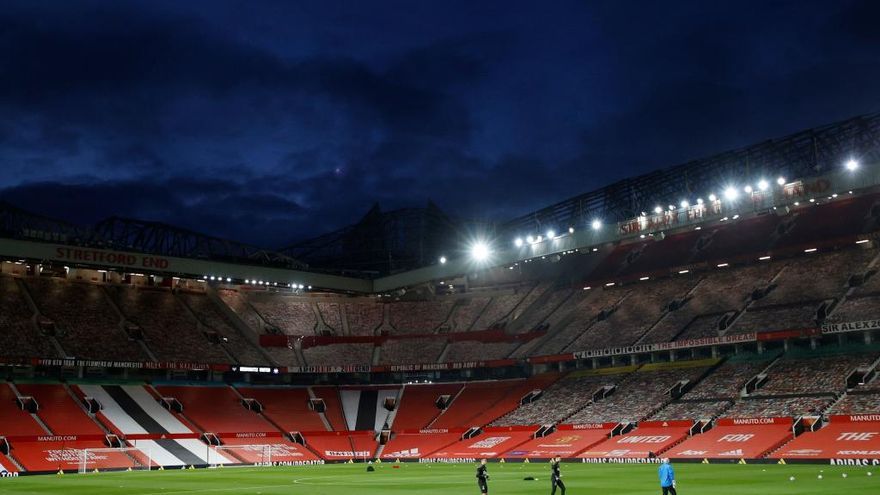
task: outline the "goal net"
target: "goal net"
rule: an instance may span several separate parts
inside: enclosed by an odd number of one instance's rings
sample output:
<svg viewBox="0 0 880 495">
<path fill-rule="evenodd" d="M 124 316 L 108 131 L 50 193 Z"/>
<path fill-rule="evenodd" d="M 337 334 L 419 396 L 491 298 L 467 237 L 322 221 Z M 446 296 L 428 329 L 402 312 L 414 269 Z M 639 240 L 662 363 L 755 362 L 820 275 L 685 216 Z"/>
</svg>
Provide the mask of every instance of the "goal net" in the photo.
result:
<svg viewBox="0 0 880 495">
<path fill-rule="evenodd" d="M 209 465 L 213 465 L 231 461 L 237 463 L 268 466 L 271 466 L 275 459 L 283 458 L 285 453 L 275 450 L 283 447 L 267 444 L 255 444 L 251 445 L 223 445 L 213 447 L 209 453 Z"/>
<path fill-rule="evenodd" d="M 156 462 L 152 459 L 151 453 L 135 447 L 121 447 L 119 448 L 95 448 L 83 449 L 79 451 L 78 473 L 85 473 L 92 472 L 96 470 L 112 469 L 149 470 L 157 466 Z"/>
</svg>

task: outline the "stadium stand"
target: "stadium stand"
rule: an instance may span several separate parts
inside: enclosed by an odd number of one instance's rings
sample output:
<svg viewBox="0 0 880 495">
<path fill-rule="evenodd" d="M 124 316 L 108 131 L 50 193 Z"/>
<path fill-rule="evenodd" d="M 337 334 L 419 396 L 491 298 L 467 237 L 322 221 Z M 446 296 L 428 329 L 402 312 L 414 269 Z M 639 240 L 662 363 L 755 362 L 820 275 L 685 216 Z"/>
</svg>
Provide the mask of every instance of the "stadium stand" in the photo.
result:
<svg viewBox="0 0 880 495">
<path fill-rule="evenodd" d="M 644 459 L 661 454 L 686 439 L 692 425 L 691 421 L 649 421 L 640 423 L 637 428 L 625 434 L 613 437 L 589 448 L 577 456 L 581 458 L 640 458 Z"/>
<path fill-rule="evenodd" d="M 13 447 L 13 455 L 24 467 L 27 471 L 47 473 L 55 473 L 61 470 L 75 471 L 80 468 L 84 449 L 106 449 L 107 447 L 100 439 L 91 441 L 74 441 L 16 442 Z M 87 462 L 88 469 L 123 469 L 137 466 L 134 460 L 123 452 L 89 452 Z"/>
<path fill-rule="evenodd" d="M 852 459 L 875 459 L 877 454 L 880 450 L 880 423 L 876 414 L 861 416 L 831 416 L 829 424 L 815 431 L 807 431 L 769 456 L 774 459 L 799 460 Z"/>
<path fill-rule="evenodd" d="M 487 342 L 465 341 L 457 341 L 449 344 L 444 355 L 441 359 L 442 362 L 465 362 L 482 361 L 507 358 L 520 344 L 515 342 Z"/>
<path fill-rule="evenodd" d="M 319 414 L 309 407 L 310 396 L 307 388 L 257 387 L 238 387 L 240 393 L 243 397 L 256 399 L 263 407 L 263 416 L 284 432 L 293 432 L 323 431 L 328 430 Z"/>
<path fill-rule="evenodd" d="M 344 431 L 348 430 L 347 424 L 337 388 L 330 386 L 324 387 L 311 387 L 315 397 L 323 400 L 327 409 L 324 414 L 333 431 Z"/>
<path fill-rule="evenodd" d="M 678 300 L 645 338 L 644 343 L 665 342 L 675 340 L 697 339 L 719 335 L 721 330 L 718 324 L 722 316 L 741 311 L 745 306 L 752 291 L 756 288 L 766 286 L 774 275 L 767 265 L 753 265 L 734 268 L 728 267 L 706 273 L 686 298 Z"/>
<path fill-rule="evenodd" d="M 607 372 L 602 374 L 575 372 L 561 379 L 545 390 L 538 399 L 523 405 L 492 423 L 492 426 L 555 424 L 568 418 L 591 402 L 595 393 L 605 386 L 613 386 L 624 377 L 625 373 L 614 374 Z"/>
<path fill-rule="evenodd" d="M 573 424 L 615 422 L 638 422 L 648 417 L 672 400 L 669 392 L 672 387 L 683 381 L 695 382 L 716 362 L 711 360 L 706 360 L 655 365 L 645 365 L 621 381 L 613 394 L 584 408 L 569 418 L 564 422 Z"/>
<path fill-rule="evenodd" d="M 457 300 L 451 320 L 452 326 L 451 330 L 457 332 L 465 332 L 471 330 L 476 321 L 485 310 L 491 302 L 491 297 L 476 296 L 474 297 L 462 297 Z"/>
<path fill-rule="evenodd" d="M 335 334 L 339 335 L 343 334 L 343 330 L 341 308 L 339 304 L 334 302 L 321 302 L 317 302 L 317 307 L 321 316 L 322 322 L 325 325 Z"/>
<path fill-rule="evenodd" d="M 96 415 L 96 419 L 112 432 L 122 438 L 129 437 L 127 444 L 141 452 L 135 457 L 141 465 L 181 466 L 204 465 L 210 462 L 214 464 L 232 464 L 236 462 L 221 453 L 212 453 L 205 443 L 198 440 L 199 432 L 187 425 L 188 421 L 180 414 L 166 410 L 144 386 L 132 385 L 77 385 L 81 396 L 91 398 L 98 402 L 102 408 Z M 225 418 L 217 418 L 218 422 L 225 422 Z"/>
<path fill-rule="evenodd" d="M 684 395 L 682 399 L 735 399 L 739 397 L 746 383 L 769 365 L 772 358 L 771 356 L 753 355 L 746 354 L 732 357 L 717 368 Z"/>
<path fill-rule="evenodd" d="M 22 409 L 16 404 L 18 395 L 9 383 L 0 383 L 0 436 L 25 435 L 45 435 L 49 433 L 35 420 L 30 413 Z"/>
<path fill-rule="evenodd" d="M 538 300 L 526 309 L 519 319 L 509 327 L 515 328 L 518 333 L 527 332 L 537 327 L 549 319 L 574 293 L 574 289 L 561 287 L 563 288 L 554 288 L 544 292 Z"/>
<path fill-rule="evenodd" d="M 411 460 L 424 458 L 460 440 L 462 431 L 438 430 L 417 431 L 396 433 L 385 446 L 381 456 L 382 460 Z"/>
<path fill-rule="evenodd" d="M 311 303 L 300 300 L 292 297 L 275 294 L 250 294 L 248 300 L 252 306 L 266 322 L 278 329 L 284 334 L 296 336 L 315 335 L 317 324 L 316 315 Z"/>
<path fill-rule="evenodd" d="M 46 338 L 41 336 L 33 320 L 33 315 L 15 279 L 7 276 L 0 276 L 0 355 L 8 357 L 34 357 L 38 356 L 57 357 L 57 353 L 52 349 Z"/>
<path fill-rule="evenodd" d="M 428 458 L 441 459 L 471 459 L 494 458 L 502 453 L 515 448 L 531 439 L 536 429 L 532 427 L 511 427 L 491 427 L 483 429 L 482 434 L 469 438 L 463 438 L 459 441 L 442 448 L 427 456 Z"/>
<path fill-rule="evenodd" d="M 514 409 L 525 395 L 534 390 L 540 390 L 550 385 L 558 379 L 560 375 L 553 373 L 534 376 L 526 380 L 511 380 L 467 383 L 459 394 L 455 397 L 450 406 L 427 427 L 438 429 L 464 428 L 486 425 Z"/>
<path fill-rule="evenodd" d="M 218 289 L 218 295 L 234 314 L 238 316 L 247 328 L 258 336 L 264 333 L 265 324 L 263 319 L 242 294 L 238 290 Z M 262 351 L 269 356 L 273 364 L 292 367 L 301 366 L 302 363 L 298 355 L 291 346 L 287 347 L 263 347 Z"/>
<path fill-rule="evenodd" d="M 31 384 L 17 383 L 16 386 L 20 395 L 33 397 L 39 405 L 38 416 L 54 435 L 103 435 L 104 431 L 91 419 L 62 384 Z"/>
<path fill-rule="evenodd" d="M 600 286 L 585 292 L 587 296 L 579 301 L 571 310 L 571 320 L 561 328 L 551 327 L 549 334 L 534 351 L 538 355 L 546 355 L 560 353 L 581 335 L 586 333 L 591 325 L 594 324 L 602 311 L 615 307 L 630 291 L 626 289 L 606 289 Z"/>
<path fill-rule="evenodd" d="M 830 414 L 843 415 L 866 414 L 873 414 L 880 411 L 880 393 L 848 393 L 828 411 Z"/>
<path fill-rule="evenodd" d="M 302 350 L 306 365 L 311 366 L 331 366 L 360 365 L 369 366 L 372 362 L 374 344 L 363 344 L 341 343 L 339 344 L 331 344 L 309 347 Z"/>
<path fill-rule="evenodd" d="M 584 451 L 606 440 L 616 424 L 609 423 L 607 424 L 572 425 L 560 425 L 557 430 L 549 435 L 533 439 L 518 446 L 504 453 L 502 457 L 515 459 L 532 458 L 549 458 L 555 456 L 560 456 L 566 458 L 572 458 Z"/>
<path fill-rule="evenodd" d="M 372 432 L 361 431 L 363 432 L 314 432 L 306 436 L 307 445 L 324 459 L 334 461 L 360 460 L 372 458 L 378 446 Z"/>
<path fill-rule="evenodd" d="M 388 307 L 390 322 L 397 334 L 418 333 L 432 333 L 438 330 L 440 326 L 446 322 L 453 307 L 453 300 L 449 298 L 444 298 L 440 300 L 415 302 L 411 301 L 390 303 Z"/>
<path fill-rule="evenodd" d="M 661 281 L 648 281 L 639 286 L 638 297 L 621 298 L 611 314 L 592 325 L 568 346 L 565 350 L 574 351 L 592 348 L 624 346 L 635 344 L 665 313 L 672 301 L 683 299 L 699 280 L 695 276 L 686 275 Z"/>
<path fill-rule="evenodd" d="M 373 335 L 382 326 L 384 318 L 384 305 L 374 302 L 368 303 L 345 303 L 343 306 L 347 319 L 350 332 L 353 335 Z"/>
<path fill-rule="evenodd" d="M 305 447 L 280 438 L 259 438 L 247 437 L 241 438 L 225 437 L 221 439 L 223 443 L 222 449 L 217 449 L 213 455 L 222 455 L 235 458 L 244 463 L 256 464 L 273 463 L 295 463 L 318 460 L 320 458 L 315 453 Z"/>
<path fill-rule="evenodd" d="M 222 338 L 223 345 L 238 363 L 250 365 L 263 364 L 267 361 L 248 338 L 243 335 L 230 320 L 206 295 L 182 292 L 180 296 L 200 321 L 212 331 L 217 332 L 218 336 Z"/>
<path fill-rule="evenodd" d="M 426 429 L 441 412 L 436 406 L 436 402 L 439 397 L 448 395 L 450 399 L 454 399 L 462 389 L 464 385 L 457 383 L 449 384 L 408 384 L 404 386 L 402 395 L 399 402 L 396 415 L 392 426 L 395 431 L 410 430 Z"/>
<path fill-rule="evenodd" d="M 488 328 L 496 324 L 505 322 L 507 318 L 532 289 L 532 285 L 523 285 L 513 290 L 513 293 L 495 294 L 488 305 L 473 324 L 473 329 L 478 330 Z"/>
<path fill-rule="evenodd" d="M 122 328 L 121 322 L 100 286 L 79 282 L 70 282 L 54 279 L 29 277 L 24 280 L 40 312 L 54 323 L 56 337 L 68 355 L 82 358 L 95 359 L 142 361 L 146 359 L 138 344 L 131 339 Z"/>
<path fill-rule="evenodd" d="M 733 400 L 703 400 L 699 401 L 676 401 L 671 403 L 650 417 L 651 420 L 680 420 L 684 419 L 709 420 L 716 418 L 729 408 L 733 404 Z"/>
<path fill-rule="evenodd" d="M 242 398 L 231 387 L 225 386 L 208 387 L 202 386 L 166 386 L 160 385 L 155 388 L 163 397 L 172 397 L 182 403 L 184 417 L 204 432 L 208 432 L 220 435 L 224 433 L 246 433 L 274 431 L 275 429 L 261 414 L 245 408 L 242 403 Z"/>
<path fill-rule="evenodd" d="M 722 419 L 717 422 L 714 428 L 705 433 L 694 435 L 664 454 L 674 459 L 750 459 L 761 458 L 793 438 L 791 418 L 746 418 L 744 419 Z"/>
<path fill-rule="evenodd" d="M 438 338 L 415 338 L 417 339 L 388 340 L 381 347 L 381 353 L 379 363 L 384 365 L 401 364 L 434 363 L 438 360 L 443 350 L 446 346 L 446 341 Z"/>
<path fill-rule="evenodd" d="M 157 359 L 165 361 L 216 363 L 230 362 L 230 357 L 218 344 L 210 342 L 199 329 L 197 321 L 170 291 L 159 289 L 145 289 L 130 287 L 111 287 L 110 293 L 127 320 L 139 326 L 144 336 L 145 341 Z"/>
</svg>

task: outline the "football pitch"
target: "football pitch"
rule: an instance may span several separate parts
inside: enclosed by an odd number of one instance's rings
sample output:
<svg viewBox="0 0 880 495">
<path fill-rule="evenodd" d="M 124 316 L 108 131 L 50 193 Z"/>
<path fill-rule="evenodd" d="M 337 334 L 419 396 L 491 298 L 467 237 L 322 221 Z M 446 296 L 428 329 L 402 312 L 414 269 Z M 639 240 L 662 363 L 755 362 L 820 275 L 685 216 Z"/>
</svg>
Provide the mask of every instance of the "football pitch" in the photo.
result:
<svg viewBox="0 0 880 495">
<path fill-rule="evenodd" d="M 287 467 L 206 469 L 181 471 L 127 472 L 29 476 L 0 479 L 0 493 L 11 495 L 61 494 L 66 495 L 181 495 L 194 494 L 279 495 L 283 494 L 336 495 L 423 494 L 429 495 L 478 494 L 474 464 L 403 464 L 398 469 L 386 463 L 376 466 L 376 472 L 367 473 L 364 464 Z M 880 493 L 880 471 L 873 468 L 818 465 L 727 465 L 675 464 L 679 493 L 685 495 L 754 495 L 797 494 L 847 495 Z M 596 465 L 571 463 L 562 465 L 563 479 L 567 486 L 567 495 L 587 494 L 636 495 L 661 493 L 656 478 L 657 465 Z M 549 494 L 548 464 L 542 463 L 520 464 L 493 464 L 489 466 L 490 476 L 490 494 Z M 538 479 L 532 482 L 523 479 L 530 476 Z"/>
</svg>

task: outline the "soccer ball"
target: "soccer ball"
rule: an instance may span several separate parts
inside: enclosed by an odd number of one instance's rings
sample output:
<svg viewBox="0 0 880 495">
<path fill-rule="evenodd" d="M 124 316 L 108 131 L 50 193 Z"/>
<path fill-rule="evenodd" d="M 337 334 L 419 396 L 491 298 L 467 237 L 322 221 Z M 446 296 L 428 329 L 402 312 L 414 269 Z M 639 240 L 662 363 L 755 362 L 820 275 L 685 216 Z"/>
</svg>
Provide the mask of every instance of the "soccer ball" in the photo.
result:
<svg viewBox="0 0 880 495">
<path fill-rule="evenodd" d="M 872 476 L 872 472 L 868 471 L 867 474 L 867 476 Z"/>
<path fill-rule="evenodd" d="M 822 478 L 823 480 L 823 476 L 820 474 L 816 477 L 821 480 Z"/>
<path fill-rule="evenodd" d="M 791 481 L 795 481 L 795 477 L 794 476 L 790 476 L 789 480 Z"/>
<path fill-rule="evenodd" d="M 842 477 L 845 478 L 847 478 L 848 474 L 847 476 L 847 473 L 842 473 Z"/>
</svg>

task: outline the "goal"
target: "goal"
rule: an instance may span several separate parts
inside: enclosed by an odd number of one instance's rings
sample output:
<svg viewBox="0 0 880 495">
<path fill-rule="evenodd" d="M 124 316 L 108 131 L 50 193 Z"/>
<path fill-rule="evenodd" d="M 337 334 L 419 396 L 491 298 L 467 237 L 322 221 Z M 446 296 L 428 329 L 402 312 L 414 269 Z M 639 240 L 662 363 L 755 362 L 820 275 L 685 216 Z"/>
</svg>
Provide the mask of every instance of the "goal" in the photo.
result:
<svg viewBox="0 0 880 495">
<path fill-rule="evenodd" d="M 209 465 L 213 465 L 230 462 L 266 466 L 271 466 L 276 458 L 283 457 L 284 453 L 275 451 L 279 446 L 268 444 L 253 444 L 251 445 L 222 445 L 213 447 L 209 453 Z"/>
<path fill-rule="evenodd" d="M 133 447 L 120 447 L 118 448 L 95 448 L 83 449 L 79 452 L 78 473 L 85 473 L 92 472 L 96 469 L 100 470 L 105 469 L 116 469 L 149 470 L 157 466 L 149 450 L 145 451 L 141 449 Z"/>
</svg>

